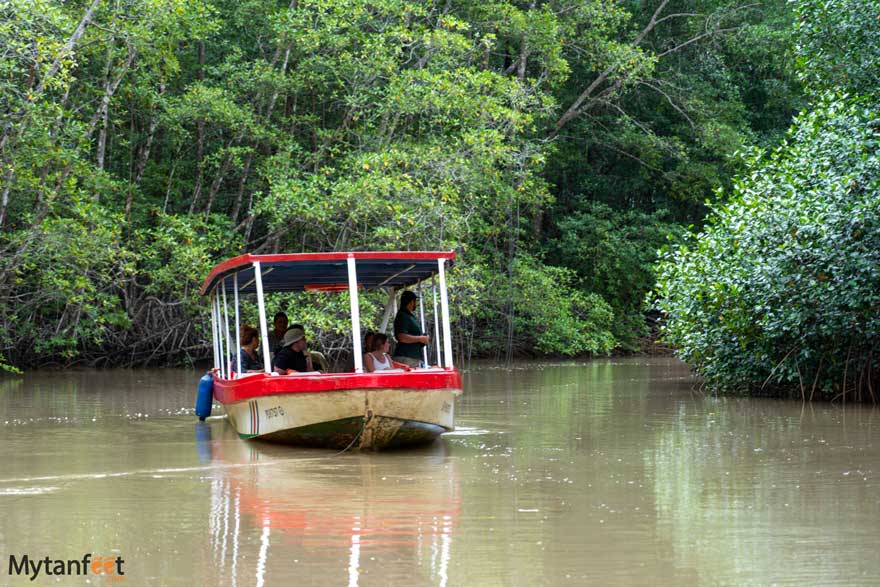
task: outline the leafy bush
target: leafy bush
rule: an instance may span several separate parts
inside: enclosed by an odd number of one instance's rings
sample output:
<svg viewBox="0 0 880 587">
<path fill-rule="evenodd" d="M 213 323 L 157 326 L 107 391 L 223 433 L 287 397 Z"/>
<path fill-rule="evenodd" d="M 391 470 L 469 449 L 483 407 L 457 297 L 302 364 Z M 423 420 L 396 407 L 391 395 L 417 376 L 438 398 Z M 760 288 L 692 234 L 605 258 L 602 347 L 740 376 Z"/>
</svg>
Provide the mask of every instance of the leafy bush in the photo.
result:
<svg viewBox="0 0 880 587">
<path fill-rule="evenodd" d="M 715 209 L 706 228 L 683 245 L 664 251 L 659 270 L 657 306 L 667 317 L 663 335 L 709 383 L 730 390 L 758 390 L 768 385 L 774 393 L 833 398 L 849 392 L 857 399 L 873 398 L 879 358 L 874 351 L 880 339 L 880 125 L 876 120 L 880 113 L 861 101 L 828 94 L 821 99 L 813 111 L 799 115 L 785 142 L 771 153 L 752 153 L 728 203 Z"/>
<path fill-rule="evenodd" d="M 108 213 L 89 199 L 72 202 L 65 217 L 50 217 L 41 224 L 39 230 L 21 231 L 11 239 L 17 251 L 0 261 L 0 272 L 8 276 L 7 292 L 17 303 L 0 306 L 0 322 L 5 328 L 4 344 L 5 352 L 13 364 L 27 364 L 29 356 L 54 356 L 66 361 L 76 358 L 82 345 L 101 345 L 115 329 L 128 327 L 129 321 L 118 295 L 118 286 L 131 271 L 131 255 L 120 243 L 121 230 L 118 216 Z"/>
<path fill-rule="evenodd" d="M 570 356 L 585 354 L 607 354 L 617 345 L 611 330 L 613 311 L 599 296 L 581 291 L 575 287 L 575 274 L 568 269 L 543 265 L 537 260 L 527 255 L 521 255 L 513 264 L 513 286 L 496 292 L 503 299 L 511 298 L 513 311 L 509 317 L 514 320 L 515 349 L 528 354 L 552 354 Z"/>
<path fill-rule="evenodd" d="M 798 41 L 797 48 L 801 78 L 809 85 L 819 90 L 841 88 L 863 95 L 877 94 L 880 87 L 880 0 L 800 0 L 797 4 L 799 18 L 796 33 Z"/>
</svg>

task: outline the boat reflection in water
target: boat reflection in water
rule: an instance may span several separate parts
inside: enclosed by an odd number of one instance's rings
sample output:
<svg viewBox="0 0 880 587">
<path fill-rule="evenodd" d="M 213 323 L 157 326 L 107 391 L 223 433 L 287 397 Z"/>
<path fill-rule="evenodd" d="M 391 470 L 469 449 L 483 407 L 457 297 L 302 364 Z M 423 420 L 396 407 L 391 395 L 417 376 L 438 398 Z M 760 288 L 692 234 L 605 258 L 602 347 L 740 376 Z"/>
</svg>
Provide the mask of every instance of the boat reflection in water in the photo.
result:
<svg viewBox="0 0 880 587">
<path fill-rule="evenodd" d="M 347 453 L 330 456 L 319 450 L 299 450 L 258 442 L 242 443 L 231 428 L 219 419 L 196 430 L 199 458 L 214 463 L 211 481 L 210 525 L 213 566 L 222 585 L 298 584 L 357 585 L 361 578 L 385 582 L 406 581 L 411 584 L 446 585 L 453 534 L 460 509 L 460 484 L 455 459 L 448 458 L 446 445 L 440 440 L 425 448 L 393 453 Z M 413 575 L 414 570 L 425 569 L 421 577 Z"/>
</svg>

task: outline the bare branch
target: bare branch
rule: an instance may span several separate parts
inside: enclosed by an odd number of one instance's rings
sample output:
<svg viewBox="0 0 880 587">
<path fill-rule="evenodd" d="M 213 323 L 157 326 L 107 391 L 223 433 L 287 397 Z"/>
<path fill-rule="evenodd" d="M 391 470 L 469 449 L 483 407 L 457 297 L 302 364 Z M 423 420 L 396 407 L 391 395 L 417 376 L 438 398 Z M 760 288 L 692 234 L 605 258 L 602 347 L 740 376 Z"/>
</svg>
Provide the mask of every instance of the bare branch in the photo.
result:
<svg viewBox="0 0 880 587">
<path fill-rule="evenodd" d="M 638 34 L 632 44 L 636 46 L 653 30 L 658 22 L 658 18 L 660 14 L 669 2 L 669 0 L 663 0 L 654 13 L 645 28 Z"/>
<path fill-rule="evenodd" d="M 674 18 L 690 17 L 705 16 L 701 13 L 674 13 L 676 14 L 671 14 L 657 20 L 655 25 Z"/>
<path fill-rule="evenodd" d="M 678 51 L 687 46 L 688 46 L 705 38 L 711 36 L 718 34 L 737 31 L 743 27 L 730 27 L 732 28 L 718 29 L 714 29 L 701 34 L 657 55 L 656 58 L 660 59 L 665 56 Z"/>
<path fill-rule="evenodd" d="M 615 66 L 611 65 L 604 70 L 578 97 L 569 107 L 555 125 L 553 130 L 549 138 L 555 137 L 564 125 L 580 114 L 582 105 L 599 86 L 607 80 L 610 75 L 614 72 Z M 655 28 L 659 16 L 670 0 L 663 0 L 653 14 L 649 22 L 641 32 L 636 37 L 633 42 L 633 46 L 638 46 L 643 39 Z"/>
<path fill-rule="evenodd" d="M 660 88 L 642 80 L 637 83 L 641 84 L 655 91 L 665 97 L 669 104 L 683 117 L 687 120 L 692 129 L 695 129 L 695 124 L 685 111 L 681 108 L 672 100 L 671 96 Z"/>
<path fill-rule="evenodd" d="M 619 154 L 634 160 L 646 168 L 658 173 L 663 174 L 663 170 L 653 166 L 649 164 L 637 156 L 616 147 L 607 143 L 601 142 L 597 144 L 609 149 Z"/>
</svg>

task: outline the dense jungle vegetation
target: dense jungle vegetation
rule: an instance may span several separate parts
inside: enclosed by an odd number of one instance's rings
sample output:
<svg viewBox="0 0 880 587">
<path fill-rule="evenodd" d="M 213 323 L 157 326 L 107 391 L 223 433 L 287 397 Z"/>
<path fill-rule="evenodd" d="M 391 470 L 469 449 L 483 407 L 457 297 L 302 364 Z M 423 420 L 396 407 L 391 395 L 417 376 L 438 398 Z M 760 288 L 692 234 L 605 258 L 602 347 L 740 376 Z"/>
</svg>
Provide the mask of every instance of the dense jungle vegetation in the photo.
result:
<svg viewBox="0 0 880 587">
<path fill-rule="evenodd" d="M 862 247 L 876 246 L 876 225 L 845 225 L 847 218 L 876 204 L 876 158 L 861 159 L 876 139 L 865 122 L 872 115 L 853 93 L 838 96 L 827 84 L 876 88 L 877 57 L 863 48 L 878 39 L 859 19 L 876 22 L 876 2 L 807 2 L 704 0 L 493 0 L 488 2 L 380 0 L 90 0 L 84 1 L 0 0 L 0 366 L 173 364 L 209 356 L 209 307 L 198 295 L 199 284 L 215 262 L 242 253 L 456 248 L 460 253 L 452 284 L 458 350 L 468 356 L 583 355 L 638 348 L 649 329 L 644 299 L 655 283 L 657 250 L 672 237 L 695 240 L 700 257 L 668 251 L 661 280 L 670 338 L 696 366 L 736 362 L 711 341 L 712 353 L 690 340 L 723 328 L 710 309 L 684 326 L 697 301 L 706 299 L 704 278 L 716 278 L 705 237 L 684 236 L 712 209 L 709 232 L 757 255 L 782 234 L 804 243 L 820 236 L 833 248 L 834 231 L 863 235 Z M 308 325 L 322 344 L 340 347 L 348 334 L 344 303 L 319 312 L 320 298 L 276 299 L 269 305 Z M 769 338 L 750 350 L 761 364 L 743 366 L 753 378 L 778 361 L 771 350 L 806 349 L 794 333 L 785 343 Z M 749 199 L 783 184 L 786 190 L 813 189 L 816 195 L 794 208 L 782 200 L 751 205 Z M 820 208 L 836 205 L 822 196 L 814 172 L 840 197 L 839 221 L 825 233 Z M 724 301 L 748 312 L 753 304 L 790 306 L 782 290 Z M 727 193 L 742 211 L 728 229 L 748 232 L 752 241 L 720 234 Z M 779 253 L 779 288 L 803 261 L 788 250 Z M 718 251 L 727 272 L 749 271 L 749 261 Z M 856 355 L 869 348 L 841 338 L 832 342 Z M 853 183 L 875 200 L 847 201 Z M 816 327 L 831 345 L 837 323 Z M 804 216 L 816 215 L 815 228 L 795 230 Z M 869 261 L 847 251 L 854 272 Z M 764 215 L 751 236 L 747 215 Z M 822 171 L 811 168 L 813 152 L 822 152 Z M 773 323 L 808 318 L 766 314 Z M 791 382 L 790 369 L 774 371 Z M 784 212 L 784 223 L 767 216 Z"/>
<path fill-rule="evenodd" d="M 720 194 L 705 229 L 666 251 L 660 266 L 657 304 L 668 319 L 664 326 L 666 337 L 714 388 L 814 399 L 878 401 L 880 366 L 880 76 L 880 0 L 803 1 L 798 2 L 797 66 L 809 103 L 781 142 L 769 149 L 752 148 L 744 158 L 744 166 L 727 194 Z"/>
</svg>

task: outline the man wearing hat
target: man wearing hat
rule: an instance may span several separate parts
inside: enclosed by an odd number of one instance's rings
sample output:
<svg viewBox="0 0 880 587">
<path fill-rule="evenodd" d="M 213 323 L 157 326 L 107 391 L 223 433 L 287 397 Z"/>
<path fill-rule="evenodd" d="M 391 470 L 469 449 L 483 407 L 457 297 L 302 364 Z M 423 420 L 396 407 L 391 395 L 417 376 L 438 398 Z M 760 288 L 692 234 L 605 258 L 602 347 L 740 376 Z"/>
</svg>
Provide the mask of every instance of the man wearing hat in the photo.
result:
<svg viewBox="0 0 880 587">
<path fill-rule="evenodd" d="M 304 332 L 301 328 L 293 327 L 286 331 L 281 342 L 281 350 L 275 355 L 274 364 L 274 368 L 277 373 L 284 375 L 294 372 L 306 372 L 313 371 L 311 357 L 305 351 L 307 344 L 307 340 Z"/>
<path fill-rule="evenodd" d="M 429 343 L 428 337 L 421 330 L 420 324 L 413 313 L 418 301 L 418 297 L 414 292 L 407 290 L 402 293 L 400 301 L 400 309 L 395 317 L 394 326 L 394 333 L 397 343 L 393 360 L 414 367 L 419 367 L 423 357 L 422 348 Z"/>
</svg>

